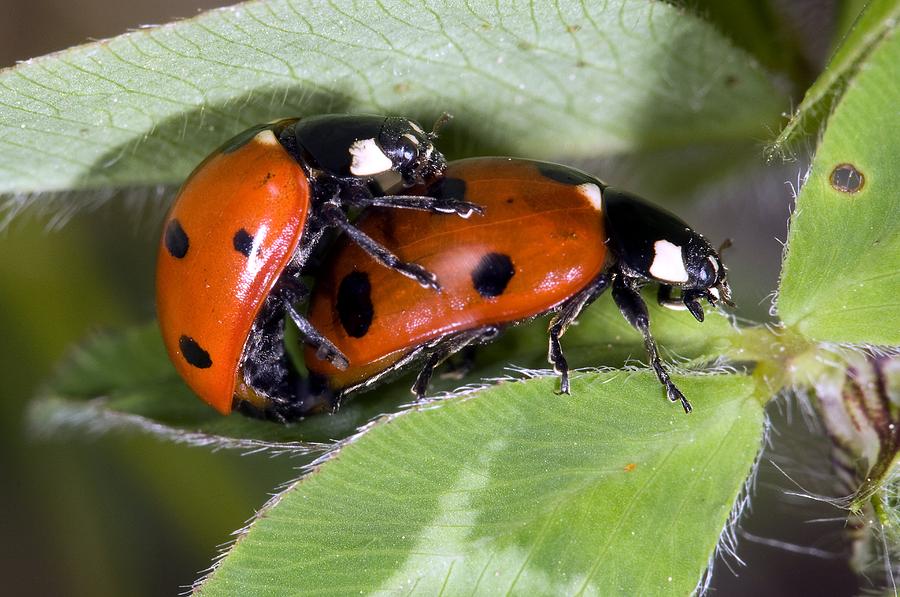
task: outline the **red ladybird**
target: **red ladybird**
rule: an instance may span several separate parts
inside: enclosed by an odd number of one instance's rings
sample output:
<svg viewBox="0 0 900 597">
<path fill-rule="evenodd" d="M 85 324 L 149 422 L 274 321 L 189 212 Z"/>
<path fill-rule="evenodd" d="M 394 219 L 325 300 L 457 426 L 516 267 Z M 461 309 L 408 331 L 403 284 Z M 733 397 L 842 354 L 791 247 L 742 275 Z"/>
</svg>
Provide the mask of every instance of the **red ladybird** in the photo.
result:
<svg viewBox="0 0 900 597">
<path fill-rule="evenodd" d="M 623 315 L 643 334 L 652 365 L 671 401 L 680 401 L 687 412 L 691 407 L 663 367 L 650 331 L 647 309 L 637 290 L 647 283 L 659 283 L 661 303 L 688 308 L 700 321 L 704 315 L 698 299 L 729 301 L 730 294 L 720 257 L 706 240 L 673 215 L 627 193 L 615 190 L 588 174 L 556 164 L 506 158 L 477 158 L 451 163 L 444 178 L 429 186 L 428 195 L 439 199 L 457 198 L 475 202 L 484 207 L 483 217 L 470 221 L 436 218 L 427 213 L 369 210 L 358 222 L 361 229 L 396 252 L 400 258 L 422 264 L 442 280 L 442 293 L 430 293 L 415 285 L 392 279 L 356 247 L 342 242 L 331 253 L 311 295 L 308 318 L 350 361 L 343 371 L 314 358 L 307 348 L 307 364 L 315 390 L 299 398 L 301 411 L 321 408 L 324 397 L 334 401 L 354 390 L 366 388 L 410 364 L 422 366 L 412 391 L 420 398 L 425 393 L 434 367 L 462 348 L 494 339 L 502 328 L 548 313 L 555 313 L 549 328 L 549 359 L 561 376 L 561 392 L 569 393 L 568 368 L 559 339 L 581 311 L 609 287 Z M 671 294 L 673 287 L 681 292 L 677 301 Z"/>
<path fill-rule="evenodd" d="M 252 410 L 269 408 L 273 396 L 292 394 L 296 376 L 283 348 L 284 314 L 289 315 L 317 356 L 342 369 L 347 359 L 293 308 L 308 293 L 300 279 L 302 269 L 329 226 L 342 231 L 379 262 L 431 289 L 439 287 L 434 274 L 415 264 L 402 261 L 349 223 L 344 208 L 378 205 L 469 215 L 476 207 L 462 202 L 413 196 L 379 196 L 383 188 L 399 189 L 439 179 L 447 163 L 432 143 L 435 133 L 426 133 L 415 123 L 401 117 L 335 115 L 289 120 L 254 127 L 227 142 L 196 168 L 182 187 L 166 219 L 157 262 L 157 309 L 165 346 L 177 370 L 199 397 L 227 415 L 235 402 Z"/>
</svg>

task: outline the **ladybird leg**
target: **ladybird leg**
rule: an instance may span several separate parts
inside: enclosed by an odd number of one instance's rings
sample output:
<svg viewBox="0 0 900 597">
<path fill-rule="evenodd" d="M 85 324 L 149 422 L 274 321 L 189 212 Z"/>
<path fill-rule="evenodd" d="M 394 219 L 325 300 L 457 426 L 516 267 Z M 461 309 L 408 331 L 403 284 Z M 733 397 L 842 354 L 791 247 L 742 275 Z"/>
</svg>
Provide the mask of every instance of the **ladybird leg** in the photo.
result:
<svg viewBox="0 0 900 597">
<path fill-rule="evenodd" d="M 688 292 L 684 293 L 683 300 L 684 305 L 697 321 L 702 323 L 704 320 L 704 311 L 702 306 L 699 301 L 701 297 L 705 298 L 705 295 L 701 292 L 697 292 Z"/>
<path fill-rule="evenodd" d="M 346 234 L 369 255 L 381 264 L 402 274 L 412 279 L 424 287 L 439 291 L 441 288 L 436 275 L 417 264 L 404 262 L 382 245 L 351 224 L 341 208 L 333 204 L 326 204 L 322 209 L 322 214 L 329 224 L 337 228 Z"/>
<path fill-rule="evenodd" d="M 570 324 L 578 317 L 582 310 L 593 302 L 608 288 L 610 280 L 608 274 L 601 274 L 585 289 L 563 304 L 560 310 L 552 319 L 549 325 L 549 341 L 548 362 L 554 365 L 554 370 L 560 377 L 560 389 L 557 394 L 570 394 L 568 364 L 561 346 L 560 339 Z"/>
<path fill-rule="evenodd" d="M 440 340 L 432 347 L 411 389 L 417 400 L 422 400 L 426 393 L 435 368 L 452 355 L 469 346 L 489 341 L 499 334 L 499 328 L 492 326 L 487 326 L 479 329 L 462 332 Z"/>
<path fill-rule="evenodd" d="M 658 292 L 657 299 L 659 304 L 664 307 L 673 310 L 688 310 L 701 324 L 704 320 L 704 313 L 698 299 L 702 294 L 693 293 L 690 291 L 682 292 L 681 298 L 672 298 L 672 293 L 673 287 L 668 285 L 660 285 Z"/>
<path fill-rule="evenodd" d="M 297 302 L 307 299 L 310 292 L 306 285 L 300 280 L 291 276 L 283 276 L 278 283 L 277 292 L 286 313 L 294 322 L 304 342 L 317 349 L 317 358 L 328 361 L 335 367 L 342 370 L 346 369 L 348 365 L 348 359 L 326 338 L 319 333 L 293 306 Z"/>
<path fill-rule="evenodd" d="M 423 400 L 427 391 L 429 385 L 435 368 L 445 359 L 449 356 L 449 353 L 443 350 L 437 350 L 429 354 L 422 366 L 410 391 L 416 396 L 417 401 Z"/>
<path fill-rule="evenodd" d="M 680 401 L 686 414 L 691 412 L 692 408 L 688 400 L 671 380 L 661 361 L 656 343 L 651 334 L 649 327 L 649 314 L 646 306 L 637 289 L 626 283 L 622 275 L 616 275 L 613 285 L 612 292 L 615 301 L 625 319 L 642 334 L 651 365 L 659 380 L 665 388 L 667 396 L 671 402 Z"/>
<path fill-rule="evenodd" d="M 326 338 L 303 316 L 298 312 L 290 302 L 285 302 L 285 311 L 297 327 L 303 341 L 315 349 L 317 358 L 329 361 L 332 365 L 341 370 L 347 369 L 349 362 L 347 357 L 330 341 Z"/>
<path fill-rule="evenodd" d="M 393 195 L 389 196 L 365 197 L 354 201 L 360 206 L 387 207 L 418 210 L 436 213 L 455 214 L 465 219 L 474 214 L 483 215 L 485 210 L 479 205 L 463 200 L 451 198 L 435 198 L 420 196 L 412 196 Z"/>
</svg>

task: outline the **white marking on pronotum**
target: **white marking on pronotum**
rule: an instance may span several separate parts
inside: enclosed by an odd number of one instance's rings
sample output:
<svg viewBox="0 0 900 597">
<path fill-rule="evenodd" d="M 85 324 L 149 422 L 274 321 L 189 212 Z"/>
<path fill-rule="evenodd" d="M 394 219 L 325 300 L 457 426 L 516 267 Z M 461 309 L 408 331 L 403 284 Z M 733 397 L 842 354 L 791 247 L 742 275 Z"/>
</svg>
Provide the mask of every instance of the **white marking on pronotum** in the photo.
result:
<svg viewBox="0 0 900 597">
<path fill-rule="evenodd" d="M 708 261 L 712 264 L 713 270 L 714 272 L 718 273 L 718 271 L 719 267 L 717 262 L 714 257 L 712 255 L 708 256 Z"/>
<path fill-rule="evenodd" d="M 593 183 L 584 183 L 577 186 L 577 190 L 586 198 L 597 211 L 602 211 L 602 194 L 599 186 Z"/>
<path fill-rule="evenodd" d="M 412 121 L 408 121 L 408 123 L 413 130 L 423 135 L 425 134 L 425 132 L 419 125 Z"/>
<path fill-rule="evenodd" d="M 653 261 L 649 269 L 649 273 L 658 279 L 671 282 L 687 282 L 689 278 L 684 263 L 682 253 L 682 248 L 666 240 L 659 240 L 654 243 L 654 256 Z"/>
<path fill-rule="evenodd" d="M 254 140 L 259 143 L 266 145 L 278 145 L 279 141 L 271 129 L 266 129 L 261 131 L 254 136 Z"/>
<path fill-rule="evenodd" d="M 409 133 L 404 133 L 402 136 L 407 139 L 416 146 L 418 147 L 420 143 L 420 141 L 413 135 Z"/>
<path fill-rule="evenodd" d="M 391 169 L 393 165 L 392 161 L 388 158 L 377 144 L 373 138 L 356 140 L 350 147 L 349 152 L 352 158 L 350 170 L 352 174 L 359 176 L 369 176 L 381 173 Z"/>
<path fill-rule="evenodd" d="M 717 300 L 721 300 L 721 296 L 719 290 L 715 287 L 711 287 L 707 289 L 710 294 Z"/>
</svg>

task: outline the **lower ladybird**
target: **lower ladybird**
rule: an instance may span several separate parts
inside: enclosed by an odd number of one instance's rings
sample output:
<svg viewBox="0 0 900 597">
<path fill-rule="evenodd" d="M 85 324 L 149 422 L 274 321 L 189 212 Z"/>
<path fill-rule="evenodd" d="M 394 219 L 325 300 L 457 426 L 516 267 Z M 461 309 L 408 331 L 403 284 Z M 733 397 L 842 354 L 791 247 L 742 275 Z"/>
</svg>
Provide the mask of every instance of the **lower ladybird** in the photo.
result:
<svg viewBox="0 0 900 597">
<path fill-rule="evenodd" d="M 730 291 L 720 256 L 707 240 L 672 214 L 575 169 L 550 163 L 508 158 L 475 158 L 451 163 L 444 177 L 422 190 L 430 197 L 441 200 L 458 199 L 483 205 L 484 216 L 473 221 L 436 217 L 428 213 L 371 209 L 359 220 L 359 228 L 397 253 L 400 258 L 422 264 L 441 278 L 442 293 L 430 293 L 414 284 L 395 280 L 357 247 L 345 242 L 332 251 L 310 299 L 308 318 L 350 361 L 343 371 L 315 358 L 312 349 L 306 349 L 313 391 L 291 402 L 289 411 L 301 414 L 321 407 L 326 396 L 334 407 L 345 394 L 366 388 L 412 365 L 421 366 L 412 391 L 420 398 L 426 393 L 434 368 L 460 349 L 492 340 L 504 328 L 547 313 L 554 314 L 549 327 L 549 359 L 560 376 L 560 392 L 569 393 L 568 365 L 559 339 L 581 311 L 608 289 L 624 317 L 642 334 L 651 365 L 671 401 L 678 401 L 688 413 L 692 405 L 667 375 L 651 333 L 648 310 L 638 290 L 646 284 L 659 284 L 659 301 L 667 307 L 688 309 L 699 322 L 705 317 L 699 301 L 730 303 Z"/>
</svg>

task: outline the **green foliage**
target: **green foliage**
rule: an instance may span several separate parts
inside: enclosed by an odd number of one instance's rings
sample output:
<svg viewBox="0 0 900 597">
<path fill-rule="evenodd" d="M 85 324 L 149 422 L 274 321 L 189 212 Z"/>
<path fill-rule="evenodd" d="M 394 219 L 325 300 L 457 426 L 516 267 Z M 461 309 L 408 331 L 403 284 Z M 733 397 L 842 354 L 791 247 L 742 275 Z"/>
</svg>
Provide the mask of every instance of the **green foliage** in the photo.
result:
<svg viewBox="0 0 900 597">
<path fill-rule="evenodd" d="M 900 211 L 900 172 L 896 169 L 900 121 L 897 115 L 900 38 L 894 30 L 873 49 L 864 69 L 853 80 L 831 117 L 806 182 L 798 198 L 796 211 L 792 219 L 778 301 L 778 312 L 783 322 L 805 336 L 815 340 L 900 346 L 900 267 L 900 227 L 896 216 Z M 848 164 L 863 177 L 859 189 L 850 193 L 833 180 L 835 169 Z"/>
<path fill-rule="evenodd" d="M 288 426 L 276 425 L 239 416 L 222 417 L 197 399 L 178 376 L 167 357 L 156 323 L 120 333 L 99 334 L 71 352 L 50 382 L 45 385 L 28 416 L 34 433 L 49 437 L 86 427 L 101 431 L 124 426 L 185 443 L 252 450 L 259 449 L 294 452 L 320 451 L 333 439 L 345 438 L 380 413 L 392 411 L 411 399 L 408 380 L 378 389 L 348 402 L 334 415 L 311 417 Z M 642 337 L 624 321 L 610 298 L 606 296 L 590 308 L 563 339 L 573 366 L 620 366 L 634 358 L 644 358 Z M 654 329 L 668 352 L 697 365 L 730 352 L 734 355 L 739 333 L 723 315 L 713 312 L 702 327 L 687 313 L 653 307 Z M 547 354 L 536 348 L 546 345 L 546 321 L 517 330 L 478 359 L 476 379 L 507 375 L 502 367 L 510 362 L 522 367 L 544 367 Z M 451 389 L 460 382 L 437 380 L 437 388 Z"/>
<path fill-rule="evenodd" d="M 29 419 L 33 432 L 46 437 L 58 436 L 62 432 L 86 428 L 102 431 L 119 428 L 139 430 L 184 443 L 251 450 L 264 449 L 301 453 L 321 450 L 333 439 L 345 437 L 379 413 L 398 405 L 387 396 L 381 400 L 356 401 L 340 411 L 339 415 L 315 417 L 294 425 L 283 426 L 239 416 L 222 417 L 198 400 L 185 385 L 168 360 L 156 323 L 119 334 L 100 334 L 72 352 L 50 383 L 46 384 L 31 408 Z"/>
<path fill-rule="evenodd" d="M 677 148 L 699 143 L 716 145 L 763 136 L 784 104 L 762 72 L 700 20 L 662 4 L 629 2 L 491 5 L 436 2 L 413 10 L 403 1 L 380 2 L 373 8 L 292 0 L 270 0 L 216 10 L 185 21 L 139 31 L 33 60 L 0 74 L 0 193 L 179 182 L 206 154 L 232 134 L 257 123 L 284 116 L 350 111 L 401 113 L 429 121 L 445 110 L 457 115 L 448 145 L 469 153 L 492 153 L 548 157 L 609 154 L 644 149 Z"/>
<path fill-rule="evenodd" d="M 774 145 L 774 151 L 785 151 L 798 138 L 815 132 L 837 102 L 867 56 L 882 38 L 892 33 L 900 16 L 900 5 L 894 0 L 870 0 L 862 13 L 858 13 L 855 20 L 837 48 L 825 70 L 807 91 L 803 100 L 795 112 L 791 120 L 780 133 Z"/>
<path fill-rule="evenodd" d="M 793 217 L 779 291 L 778 314 L 786 328 L 738 327 L 718 312 L 699 325 L 688 315 L 651 307 L 654 333 L 666 358 L 697 370 L 725 361 L 737 367 L 675 376 L 696 409 L 689 417 L 667 402 L 653 375 L 628 369 L 576 374 L 571 397 L 556 396 L 554 376 L 533 369 L 546 366 L 546 320 L 520 328 L 481 352 L 471 382 L 507 375 L 510 364 L 528 368 L 512 376 L 536 378 L 470 388 L 467 393 L 406 409 L 408 378 L 353 399 L 340 412 L 287 426 L 218 415 L 194 398 L 172 370 L 154 325 L 98 337 L 73 352 L 32 405 L 29 421 L 39 435 L 132 428 L 191 444 L 306 453 L 333 450 L 264 509 L 200 589 L 206 594 L 397 591 L 426 594 L 487 592 L 625 594 L 688 593 L 698 585 L 758 453 L 764 433 L 762 405 L 784 385 L 830 389 L 824 409 L 832 438 L 849 419 L 873 418 L 871 429 L 884 430 L 896 413 L 887 392 L 868 391 L 878 408 L 844 409 L 857 372 L 887 370 L 884 357 L 848 355 L 820 342 L 898 346 L 900 177 L 894 168 L 899 149 L 897 3 L 889 0 L 870 1 L 776 142 L 780 149 L 831 116 Z M 810 68 L 768 3 L 695 3 L 710 22 L 662 2 L 462 4 L 381 2 L 375 7 L 273 0 L 248 3 L 39 58 L 0 73 L 0 194 L 176 183 L 212 148 L 241 128 L 276 117 L 340 111 L 402 113 L 427 122 L 446 109 L 457 117 L 440 146 L 452 156 L 492 153 L 581 160 L 624 154 L 658 165 L 652 183 L 663 189 L 708 182 L 740 163 L 773 126 L 787 100 L 756 62 L 800 85 Z M 572 365 L 619 368 L 646 358 L 640 337 L 603 296 L 562 339 Z M 842 435 L 857 454 L 883 454 L 876 482 L 891 478 L 894 456 L 882 434 Z M 831 173 L 847 163 L 866 181 L 852 194 L 834 187 Z M 436 380 L 438 390 L 458 382 Z"/>
<path fill-rule="evenodd" d="M 571 397 L 554 396 L 552 379 L 505 383 L 471 396 L 456 398 L 385 420 L 362 437 L 340 449 L 269 505 L 201 589 L 202 595 L 319 593 L 333 595 L 375 591 L 432 594 L 439 589 L 448 594 L 685 594 L 695 587 L 760 447 L 763 419 L 760 404 L 751 397 L 754 385 L 749 379 L 732 375 L 678 378 L 686 392 L 696 397 L 697 416 L 686 417 L 676 408 L 662 406 L 658 384 L 651 373 L 618 373 L 578 376 Z"/>
</svg>

